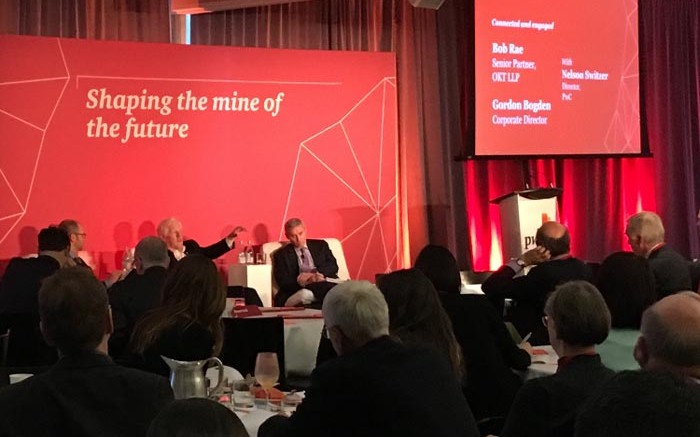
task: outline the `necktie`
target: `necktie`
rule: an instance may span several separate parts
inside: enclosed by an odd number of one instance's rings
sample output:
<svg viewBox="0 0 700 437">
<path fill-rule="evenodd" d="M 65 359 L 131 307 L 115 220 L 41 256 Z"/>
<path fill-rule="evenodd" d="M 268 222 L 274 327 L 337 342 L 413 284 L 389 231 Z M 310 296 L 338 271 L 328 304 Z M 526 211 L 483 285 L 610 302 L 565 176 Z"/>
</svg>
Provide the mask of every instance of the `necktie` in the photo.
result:
<svg viewBox="0 0 700 437">
<path fill-rule="evenodd" d="M 311 270 L 311 256 L 309 251 L 308 248 L 304 247 L 300 249 L 300 255 L 302 263 L 301 267 L 302 271 L 307 272 Z"/>
</svg>

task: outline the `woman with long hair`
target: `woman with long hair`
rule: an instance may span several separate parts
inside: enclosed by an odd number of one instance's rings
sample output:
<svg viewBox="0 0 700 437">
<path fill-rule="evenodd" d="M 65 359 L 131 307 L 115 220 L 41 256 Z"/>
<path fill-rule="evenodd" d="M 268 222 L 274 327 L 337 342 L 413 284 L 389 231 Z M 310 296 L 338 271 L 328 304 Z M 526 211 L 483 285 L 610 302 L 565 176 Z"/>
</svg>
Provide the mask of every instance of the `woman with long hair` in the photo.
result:
<svg viewBox="0 0 700 437">
<path fill-rule="evenodd" d="M 511 369 L 525 370 L 530 364 L 531 360 L 528 350 L 530 344 L 516 345 L 495 308 L 484 295 L 474 294 L 460 294 L 461 280 L 459 269 L 456 259 L 448 249 L 435 245 L 428 245 L 421 250 L 415 262 L 415 268 L 423 272 L 436 288 L 443 306 L 452 323 L 455 335 L 462 349 L 467 374 L 464 389 L 464 393 L 477 420 L 505 417 L 522 382 L 520 378 Z M 498 434 L 499 420 L 492 420 L 489 431 Z"/>
<path fill-rule="evenodd" d="M 226 295 L 224 286 L 214 263 L 208 258 L 198 255 L 190 255 L 177 262 L 166 278 L 163 287 L 160 305 L 147 314 L 137 323 L 131 338 L 130 348 L 134 355 L 134 365 L 148 371 L 168 376 L 170 371 L 160 355 L 178 360 L 187 361 L 202 360 L 218 354 L 221 350 L 223 339 L 223 332 L 220 318 L 225 306 Z"/>
<path fill-rule="evenodd" d="M 657 300 L 654 275 L 647 259 L 630 252 L 617 252 L 610 255 L 603 261 L 598 272 L 596 284 L 602 295 L 611 314 L 611 329 L 606 341 L 598 346 L 598 351 L 604 364 L 615 371 L 639 369 L 639 365 L 633 357 L 633 350 L 639 335 L 642 313 Z"/>
<path fill-rule="evenodd" d="M 457 379 L 461 382 L 464 375 L 464 370 L 461 351 L 454 334 L 450 320 L 441 305 L 436 290 L 428 279 L 419 271 L 415 269 L 408 269 L 393 272 L 379 278 L 377 285 L 383 294 L 388 305 L 390 322 L 389 329 L 391 335 L 408 344 L 415 344 L 432 347 L 444 356 L 450 365 Z"/>
</svg>

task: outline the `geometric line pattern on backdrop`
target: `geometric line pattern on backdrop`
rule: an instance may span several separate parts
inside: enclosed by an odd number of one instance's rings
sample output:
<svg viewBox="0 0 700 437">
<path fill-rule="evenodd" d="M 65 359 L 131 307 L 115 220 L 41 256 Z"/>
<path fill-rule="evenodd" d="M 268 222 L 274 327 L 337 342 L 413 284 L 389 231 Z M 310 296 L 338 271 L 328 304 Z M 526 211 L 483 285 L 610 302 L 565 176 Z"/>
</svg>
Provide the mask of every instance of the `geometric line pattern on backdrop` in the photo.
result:
<svg viewBox="0 0 700 437">
<path fill-rule="evenodd" d="M 42 78 L 35 78 L 24 80 L 16 80 L 0 83 L 0 87 L 26 86 L 33 84 L 40 84 L 53 81 L 63 81 L 63 86 L 56 100 L 48 103 L 53 105 L 48 118 L 43 125 L 38 125 L 29 121 L 23 117 L 10 111 L 0 109 L 0 115 L 19 122 L 42 134 L 38 139 L 36 155 L 24 171 L 31 172 L 26 198 L 22 199 L 17 194 L 19 188 L 16 181 L 9 180 L 4 170 L 0 167 L 0 183 L 5 183 L 12 197 L 9 201 L 18 203 L 18 211 L 4 216 L 0 218 L 0 224 L 15 220 L 0 237 L 0 244 L 5 240 L 12 230 L 16 227 L 27 212 L 37 170 L 46 137 L 46 133 L 70 80 L 70 75 L 60 40 L 56 39 L 57 49 L 61 58 L 65 75 L 56 77 L 55 73 L 46 72 L 47 76 Z M 12 149 L 20 146 L 14 144 L 6 145 L 8 153 L 12 154 Z M 3 203 L 9 199 L 0 199 Z"/>
<path fill-rule="evenodd" d="M 361 258 L 355 270 L 350 266 L 351 278 L 361 277 L 369 249 L 380 250 L 384 261 L 384 271 L 389 271 L 398 257 L 398 237 L 396 233 L 392 236 L 386 235 L 382 227 L 381 214 L 389 207 L 396 207 L 396 187 L 394 183 L 388 192 L 381 193 L 384 159 L 397 159 L 394 155 L 387 157 L 384 153 L 384 129 L 391 124 L 385 123 L 387 98 L 387 88 L 395 93 L 396 82 L 394 77 L 385 77 L 376 84 L 343 115 L 340 119 L 300 142 L 298 148 L 281 226 L 279 239 L 284 238 L 284 223 L 288 218 L 288 213 L 295 186 L 298 181 L 297 175 L 302 154 L 308 155 L 316 164 L 329 173 L 338 184 L 346 189 L 361 201 L 371 213 L 370 217 L 341 238 L 342 243 L 364 230 L 369 229 Z M 377 144 L 378 162 L 368 162 L 364 165 L 378 165 L 376 180 L 369 180 L 366 174 L 367 170 L 360 161 L 347 126 L 347 121 L 354 113 L 368 104 L 370 98 L 381 102 L 380 121 L 376 134 Z M 343 177 L 340 172 L 315 152 L 310 144 L 315 140 L 329 134 L 339 128 L 346 143 L 341 146 L 348 146 L 362 185 L 352 182 Z M 379 234 L 380 247 L 372 247 L 373 236 Z M 393 239 L 396 243 L 391 253 L 387 249 L 387 242 Z M 395 134 L 392 140 L 396 141 Z"/>
</svg>

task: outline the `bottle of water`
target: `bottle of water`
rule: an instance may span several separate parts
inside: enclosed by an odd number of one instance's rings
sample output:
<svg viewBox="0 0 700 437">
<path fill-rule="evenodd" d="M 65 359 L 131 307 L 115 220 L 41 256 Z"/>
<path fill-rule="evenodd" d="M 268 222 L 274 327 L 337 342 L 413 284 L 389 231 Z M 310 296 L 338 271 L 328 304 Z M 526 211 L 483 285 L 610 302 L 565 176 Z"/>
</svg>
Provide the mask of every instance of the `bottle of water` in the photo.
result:
<svg viewBox="0 0 700 437">
<path fill-rule="evenodd" d="M 246 248 L 244 245 L 242 239 L 240 242 L 240 251 L 238 255 L 238 263 L 241 264 L 246 264 Z"/>
<path fill-rule="evenodd" d="M 254 256 L 253 252 L 252 241 L 248 240 L 248 245 L 246 249 L 246 255 L 245 253 L 246 259 L 246 263 L 249 264 L 254 264 Z"/>
</svg>

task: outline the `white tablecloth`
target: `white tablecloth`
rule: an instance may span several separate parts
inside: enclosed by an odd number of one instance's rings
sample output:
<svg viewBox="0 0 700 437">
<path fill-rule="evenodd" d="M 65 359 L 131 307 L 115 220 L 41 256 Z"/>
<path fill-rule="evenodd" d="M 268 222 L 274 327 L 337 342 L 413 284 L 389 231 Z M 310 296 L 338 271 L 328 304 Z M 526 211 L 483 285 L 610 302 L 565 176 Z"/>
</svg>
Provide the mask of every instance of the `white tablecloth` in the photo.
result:
<svg viewBox="0 0 700 437">
<path fill-rule="evenodd" d="M 546 352 L 546 354 L 538 354 L 532 356 L 532 363 L 522 374 L 524 380 L 527 380 L 535 378 L 555 374 L 558 366 L 557 363 L 558 357 L 556 353 L 550 345 L 538 346 L 534 347 L 535 350 L 541 350 Z"/>
</svg>

